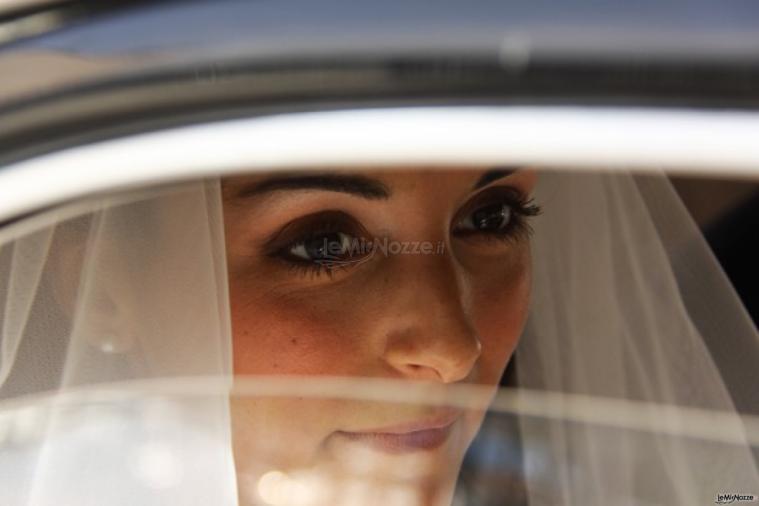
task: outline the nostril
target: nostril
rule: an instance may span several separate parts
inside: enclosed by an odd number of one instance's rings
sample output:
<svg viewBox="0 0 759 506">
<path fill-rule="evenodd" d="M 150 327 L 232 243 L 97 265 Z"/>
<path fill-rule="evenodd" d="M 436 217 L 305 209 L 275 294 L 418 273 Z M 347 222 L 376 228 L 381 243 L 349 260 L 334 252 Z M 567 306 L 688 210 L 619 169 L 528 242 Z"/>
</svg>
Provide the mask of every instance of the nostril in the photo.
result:
<svg viewBox="0 0 759 506">
<path fill-rule="evenodd" d="M 449 327 L 446 332 L 424 332 L 420 326 L 413 327 L 408 326 L 401 330 L 397 329 L 387 335 L 383 358 L 389 365 L 408 378 L 446 383 L 461 381 L 470 375 L 482 352 L 481 342 L 471 327 L 460 325 L 457 331 Z"/>
<path fill-rule="evenodd" d="M 410 363 L 405 365 L 405 371 L 408 377 L 424 380 L 435 381 L 445 381 L 439 371 L 435 368 L 430 366 Z"/>
</svg>

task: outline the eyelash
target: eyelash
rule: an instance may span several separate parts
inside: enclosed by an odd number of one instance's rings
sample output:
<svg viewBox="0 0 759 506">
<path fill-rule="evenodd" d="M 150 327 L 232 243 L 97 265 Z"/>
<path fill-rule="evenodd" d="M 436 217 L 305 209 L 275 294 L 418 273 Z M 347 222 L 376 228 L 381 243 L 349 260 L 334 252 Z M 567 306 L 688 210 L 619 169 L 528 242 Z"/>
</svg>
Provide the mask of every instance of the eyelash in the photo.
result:
<svg viewBox="0 0 759 506">
<path fill-rule="evenodd" d="M 297 227 L 304 232 L 293 234 L 293 239 L 268 247 L 268 256 L 285 262 L 292 273 L 305 278 L 316 279 L 326 274 L 330 279 L 337 271 L 349 269 L 349 265 L 328 266 L 321 263 L 295 257 L 289 252 L 296 246 L 323 235 L 333 233 L 346 233 L 357 238 L 366 237 L 362 233 L 363 229 L 352 217 L 339 211 L 326 211 L 307 221 L 304 226 Z M 478 240 L 508 242 L 516 242 L 528 238 L 533 233 L 527 219 L 541 214 L 542 210 L 532 199 L 525 199 L 521 193 L 513 189 L 505 187 L 496 187 L 484 191 L 464 207 L 465 212 L 460 213 L 454 223 L 459 223 L 462 218 L 489 205 L 500 204 L 509 206 L 511 213 L 509 224 L 502 230 L 488 232 L 476 231 L 459 231 L 451 230 L 452 235 L 467 240 Z M 286 225 L 283 230 L 287 229 L 290 225 Z"/>
<path fill-rule="evenodd" d="M 464 239 L 473 238 L 479 240 L 505 242 L 513 243 L 528 239 L 532 235 L 533 231 L 528 219 L 542 214 L 542 208 L 534 202 L 534 199 L 527 199 L 518 191 L 505 187 L 495 187 L 483 192 L 464 208 L 465 212 L 459 213 L 462 218 L 470 215 L 478 210 L 491 205 L 501 204 L 509 206 L 512 213 L 508 225 L 503 229 L 489 232 L 473 231 L 456 231 L 454 226 L 451 232 L 454 236 Z M 457 218 L 456 223 L 461 221 Z"/>
<path fill-rule="evenodd" d="M 331 278 L 337 270 L 346 270 L 349 266 L 339 265 L 329 266 L 295 257 L 290 252 L 293 248 L 310 240 L 331 233 L 345 233 L 354 237 L 366 237 L 363 228 L 350 216 L 340 211 L 326 211 L 306 219 L 304 223 L 298 225 L 295 231 L 290 236 L 289 240 L 279 241 L 275 239 L 270 241 L 270 246 L 266 247 L 268 256 L 285 262 L 291 272 L 303 277 L 317 278 L 325 274 Z M 286 225 L 282 230 L 286 230 L 292 225 Z M 294 224 L 304 220 L 298 219 Z"/>
<path fill-rule="evenodd" d="M 337 270 L 346 270 L 345 266 L 330 267 L 320 264 L 315 263 L 297 262 L 291 262 L 289 269 L 290 272 L 302 278 L 316 279 L 326 275 L 330 280 L 334 275 Z"/>
<path fill-rule="evenodd" d="M 326 274 L 330 279 L 339 270 L 344 270 L 349 267 L 339 265 L 331 267 L 323 264 L 294 257 L 288 252 L 296 245 L 303 243 L 311 239 L 331 233 L 344 232 L 345 224 L 343 220 L 325 220 L 317 224 L 318 228 L 290 243 L 279 251 L 279 258 L 288 262 L 290 271 L 301 277 L 307 277 L 314 279 Z"/>
</svg>

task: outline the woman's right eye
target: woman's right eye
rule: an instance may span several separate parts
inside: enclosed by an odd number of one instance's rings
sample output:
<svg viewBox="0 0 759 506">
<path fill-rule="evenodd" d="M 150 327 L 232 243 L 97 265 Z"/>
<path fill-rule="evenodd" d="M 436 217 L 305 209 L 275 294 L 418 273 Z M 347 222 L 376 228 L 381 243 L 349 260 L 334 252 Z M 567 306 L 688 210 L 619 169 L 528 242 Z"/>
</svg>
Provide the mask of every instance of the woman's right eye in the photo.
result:
<svg viewBox="0 0 759 506">
<path fill-rule="evenodd" d="M 292 257 L 311 262 L 325 264 L 342 261 L 351 255 L 354 249 L 358 249 L 359 243 L 358 238 L 343 232 L 329 232 L 317 234 L 291 244 L 287 252 Z"/>
<path fill-rule="evenodd" d="M 329 211 L 295 220 L 284 227 L 267 246 L 269 256 L 283 260 L 295 267 L 319 274 L 355 265 L 368 259 L 373 251 L 371 242 L 366 239 L 367 235 L 364 229 L 350 216 L 338 211 Z"/>
</svg>

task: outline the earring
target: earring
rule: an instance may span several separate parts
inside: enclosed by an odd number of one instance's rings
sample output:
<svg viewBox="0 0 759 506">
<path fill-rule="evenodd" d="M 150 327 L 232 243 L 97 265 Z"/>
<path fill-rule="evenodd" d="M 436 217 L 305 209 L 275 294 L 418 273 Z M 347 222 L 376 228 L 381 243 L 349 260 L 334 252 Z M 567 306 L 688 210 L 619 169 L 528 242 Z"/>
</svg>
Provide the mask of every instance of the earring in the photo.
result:
<svg viewBox="0 0 759 506">
<path fill-rule="evenodd" d="M 101 335 L 96 346 L 100 349 L 100 351 L 106 354 L 110 354 L 123 353 L 127 351 L 131 348 L 131 339 L 125 337 L 115 332 L 109 332 Z"/>
</svg>

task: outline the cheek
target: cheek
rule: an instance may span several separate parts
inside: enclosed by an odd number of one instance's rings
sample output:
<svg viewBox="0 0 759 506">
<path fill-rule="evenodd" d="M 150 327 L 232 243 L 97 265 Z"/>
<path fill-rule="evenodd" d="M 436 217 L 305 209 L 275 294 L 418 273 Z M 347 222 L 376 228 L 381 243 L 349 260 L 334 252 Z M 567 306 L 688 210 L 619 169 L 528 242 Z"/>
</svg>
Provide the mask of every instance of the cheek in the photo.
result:
<svg viewBox="0 0 759 506">
<path fill-rule="evenodd" d="M 531 268 L 528 251 L 518 263 L 499 275 L 487 277 L 473 287 L 473 307 L 472 314 L 474 323 L 481 340 L 482 350 L 479 367 L 479 383 L 495 385 L 499 382 L 503 372 L 516 347 L 526 321 L 529 305 L 531 282 Z"/>
<path fill-rule="evenodd" d="M 233 361 L 235 374 L 242 375 L 272 374 L 333 375 L 351 375 L 359 366 L 358 361 L 361 354 L 356 350 L 357 340 L 351 337 L 351 330 L 356 328 L 349 314 L 338 310 L 345 305 L 331 305 L 318 300 L 316 304 L 304 297 L 262 295 L 260 290 L 252 290 L 243 283 L 230 282 L 230 297 L 233 339 Z"/>
</svg>

